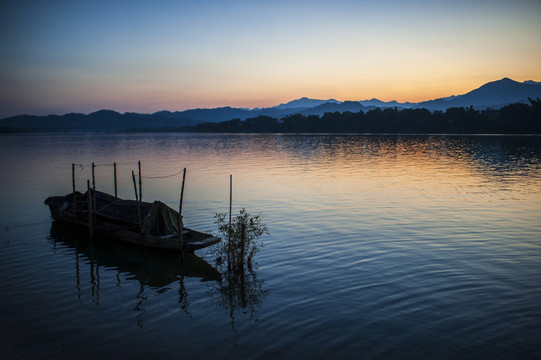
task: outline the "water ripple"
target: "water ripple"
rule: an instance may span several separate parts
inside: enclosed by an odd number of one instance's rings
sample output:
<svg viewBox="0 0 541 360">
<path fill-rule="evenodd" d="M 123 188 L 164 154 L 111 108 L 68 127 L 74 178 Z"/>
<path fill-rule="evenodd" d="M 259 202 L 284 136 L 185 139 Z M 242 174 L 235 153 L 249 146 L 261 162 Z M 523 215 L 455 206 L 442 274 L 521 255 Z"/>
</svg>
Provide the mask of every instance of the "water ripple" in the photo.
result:
<svg viewBox="0 0 541 360">
<path fill-rule="evenodd" d="M 541 338 L 541 289 L 538 276 L 541 272 L 541 143 L 537 137 L 492 137 L 162 134 L 94 135 L 11 136 L 0 139 L 0 164 L 4 170 L 0 179 L 0 224 L 26 225 L 0 233 L 1 308 L 5 336 L 0 345 L 16 357 L 35 357 L 35 353 L 56 358 L 91 357 L 116 357 L 159 356 L 163 357 L 264 359 L 269 358 L 449 358 L 537 358 L 541 352 L 537 339 Z M 48 210 L 42 203 L 47 196 L 71 191 L 71 163 L 119 163 L 120 196 L 132 198 L 131 169 L 141 159 L 144 175 L 172 174 L 188 167 L 184 208 L 186 224 L 197 229 L 216 231 L 213 214 L 229 210 L 229 174 L 233 174 L 233 211 L 245 208 L 252 213 L 261 213 L 271 232 L 257 258 L 260 266 L 257 275 L 265 295 L 254 309 L 230 307 L 219 291 L 219 282 L 176 274 L 171 278 L 147 279 L 138 266 L 125 268 L 125 262 L 104 263 L 85 245 L 66 245 L 51 238 Z M 176 208 L 179 200 L 180 177 L 144 180 L 144 199 L 159 199 Z M 113 191 L 110 167 L 98 166 L 98 189 Z M 76 172 L 76 187 L 83 190 L 91 174 L 87 165 Z M 212 262 L 211 255 L 203 251 L 199 255 Z"/>
</svg>

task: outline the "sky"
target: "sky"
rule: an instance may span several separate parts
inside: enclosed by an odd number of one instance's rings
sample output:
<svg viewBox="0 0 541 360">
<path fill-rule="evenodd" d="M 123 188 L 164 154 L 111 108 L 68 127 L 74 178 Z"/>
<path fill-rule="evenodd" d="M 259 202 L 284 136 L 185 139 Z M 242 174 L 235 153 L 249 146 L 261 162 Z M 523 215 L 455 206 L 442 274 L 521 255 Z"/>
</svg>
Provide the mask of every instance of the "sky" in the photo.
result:
<svg viewBox="0 0 541 360">
<path fill-rule="evenodd" d="M 22 114 L 44 115 L 77 112 L 86 114 L 102 109 L 129 112 L 151 113 L 162 110 L 179 111 L 187 109 L 228 106 L 249 108 L 273 106 L 303 97 L 357 101 L 375 98 L 386 101 L 415 102 L 466 93 L 488 82 L 507 77 L 517 81 L 541 80 L 541 0 L 513 0 L 395 1 L 391 0 L 279 1 L 156 1 L 100 1 L 33 1 L 20 0 L 0 3 L 0 118 Z"/>
</svg>

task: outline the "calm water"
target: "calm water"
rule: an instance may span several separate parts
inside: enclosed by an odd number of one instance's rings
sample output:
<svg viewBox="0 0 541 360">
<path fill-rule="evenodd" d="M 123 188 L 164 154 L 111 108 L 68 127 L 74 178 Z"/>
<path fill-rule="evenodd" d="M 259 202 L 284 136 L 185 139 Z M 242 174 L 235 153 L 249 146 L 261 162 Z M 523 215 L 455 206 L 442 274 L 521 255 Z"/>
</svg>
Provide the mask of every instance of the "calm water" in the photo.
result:
<svg viewBox="0 0 541 360">
<path fill-rule="evenodd" d="M 0 289 L 0 358 L 139 358 L 151 356 L 192 359 L 205 358 L 235 359 L 482 358 L 533 359 L 541 356 L 541 137 L 439 137 L 261 135 L 72 135 L 0 136 Z M 77 163 L 77 188 L 85 190 L 92 160 L 96 163 L 96 188 L 113 192 L 112 162 L 119 162 L 120 196 L 132 198 L 131 169 L 137 169 L 137 160 L 142 160 L 144 200 L 158 199 L 178 208 L 180 176 L 164 177 L 188 168 L 184 208 L 186 226 L 215 232 L 214 213 L 228 211 L 229 174 L 233 174 L 234 212 L 244 207 L 252 213 L 261 213 L 271 232 L 258 255 L 259 269 L 249 285 L 247 304 L 224 296 L 207 250 L 196 253 L 202 260 L 197 265 L 181 266 L 176 257 L 88 239 L 52 228 L 49 213 L 42 201 L 48 196 L 71 192 L 71 163 Z"/>
</svg>

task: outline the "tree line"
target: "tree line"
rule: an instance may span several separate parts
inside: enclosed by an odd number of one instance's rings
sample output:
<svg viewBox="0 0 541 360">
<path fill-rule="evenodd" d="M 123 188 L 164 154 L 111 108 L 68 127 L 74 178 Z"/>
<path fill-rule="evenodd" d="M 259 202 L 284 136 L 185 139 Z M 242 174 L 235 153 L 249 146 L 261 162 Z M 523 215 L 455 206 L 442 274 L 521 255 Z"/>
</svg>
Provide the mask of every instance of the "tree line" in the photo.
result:
<svg viewBox="0 0 541 360">
<path fill-rule="evenodd" d="M 541 98 L 529 99 L 529 104 L 519 103 L 510 104 L 498 110 L 476 110 L 472 107 L 457 107 L 449 108 L 445 111 L 432 111 L 422 108 L 416 109 L 378 108 L 366 112 L 362 110 L 358 112 L 329 112 L 319 115 L 292 114 L 279 118 L 268 116 L 257 116 L 245 120 L 235 119 L 227 121 L 202 123 L 195 125 L 176 126 L 173 120 L 156 115 L 120 114 L 110 111 L 101 111 L 85 116 L 81 114 L 70 114 L 62 116 L 50 116 L 46 117 L 28 116 L 15 117 L 17 122 L 26 126 L 14 126 L 11 121 L 8 126 L 0 125 L 0 133 L 9 133 L 59 131 L 108 131 L 155 132 L 208 132 L 231 133 L 380 133 L 415 134 L 541 134 Z M 84 122 L 86 118 L 90 125 Z"/>
<path fill-rule="evenodd" d="M 305 115 L 299 114 L 289 115 L 279 119 L 268 116 L 260 116 L 243 120 L 237 119 L 216 123 L 205 123 L 177 129 L 188 132 L 220 132 L 259 133 L 361 133 L 462 134 L 500 133 L 511 134 L 541 134 L 541 99 L 529 99 L 530 104 L 516 103 L 508 105 L 498 110 L 476 110 L 472 107 L 467 108 L 461 107 L 448 108 L 445 112 L 439 111 L 431 112 L 425 108 L 417 109 L 379 108 L 365 112 L 331 112 L 320 115 Z"/>
</svg>

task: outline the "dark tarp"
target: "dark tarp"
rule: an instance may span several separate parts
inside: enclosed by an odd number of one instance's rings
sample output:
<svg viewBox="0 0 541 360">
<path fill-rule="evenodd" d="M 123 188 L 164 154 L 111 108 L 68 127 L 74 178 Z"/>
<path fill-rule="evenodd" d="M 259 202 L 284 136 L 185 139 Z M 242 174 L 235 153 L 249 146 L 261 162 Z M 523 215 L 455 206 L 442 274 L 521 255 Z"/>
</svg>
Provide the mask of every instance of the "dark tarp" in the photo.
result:
<svg viewBox="0 0 541 360">
<path fill-rule="evenodd" d="M 178 234 L 179 224 L 179 216 L 178 212 L 172 209 L 160 201 L 154 201 L 143 223 L 143 233 L 156 236 L 161 236 L 176 233 Z"/>
<path fill-rule="evenodd" d="M 99 191 L 95 191 L 95 204 L 94 213 L 102 223 L 114 224 L 123 227 L 139 226 L 139 219 L 141 219 L 141 225 L 143 233 L 148 235 L 159 236 L 178 234 L 179 224 L 179 213 L 158 200 L 152 203 L 118 199 L 108 194 Z M 73 194 L 69 194 L 63 197 L 50 197 L 44 202 L 51 207 L 53 211 L 58 211 L 71 214 L 73 213 Z M 77 191 L 77 213 L 85 216 L 88 212 L 88 193 L 82 194 Z"/>
</svg>

